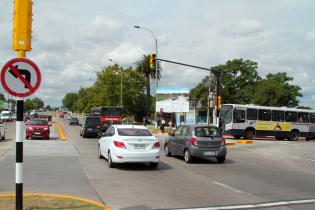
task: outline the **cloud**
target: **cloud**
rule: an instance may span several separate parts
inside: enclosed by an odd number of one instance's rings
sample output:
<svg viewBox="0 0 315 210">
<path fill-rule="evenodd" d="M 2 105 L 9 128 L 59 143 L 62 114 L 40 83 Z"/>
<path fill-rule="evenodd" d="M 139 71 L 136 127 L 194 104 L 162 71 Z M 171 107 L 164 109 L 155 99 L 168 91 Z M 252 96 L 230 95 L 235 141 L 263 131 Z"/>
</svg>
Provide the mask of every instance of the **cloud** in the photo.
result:
<svg viewBox="0 0 315 210">
<path fill-rule="evenodd" d="M 263 25 L 262 23 L 254 19 L 243 19 L 238 22 L 239 23 L 234 24 L 229 27 L 224 29 L 224 32 L 228 34 L 239 36 L 247 36 L 260 33 L 261 32 L 264 30 Z"/>
<path fill-rule="evenodd" d="M 310 42 L 315 41 L 315 30 L 312 30 L 308 32 L 305 37 L 305 40 Z"/>
</svg>

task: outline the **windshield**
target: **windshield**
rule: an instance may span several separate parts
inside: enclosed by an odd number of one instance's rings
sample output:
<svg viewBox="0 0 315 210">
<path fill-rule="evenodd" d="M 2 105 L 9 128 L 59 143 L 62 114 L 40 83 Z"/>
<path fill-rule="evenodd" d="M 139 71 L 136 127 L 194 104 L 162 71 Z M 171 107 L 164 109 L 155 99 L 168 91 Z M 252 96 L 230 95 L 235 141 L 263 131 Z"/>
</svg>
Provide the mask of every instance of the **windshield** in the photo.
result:
<svg viewBox="0 0 315 210">
<path fill-rule="evenodd" d="M 45 120 L 31 120 L 30 123 L 31 125 L 40 126 L 47 126 L 48 124 L 49 123 Z"/>
<path fill-rule="evenodd" d="M 222 121 L 222 123 L 227 124 L 231 123 L 232 121 L 232 109 L 221 109 L 220 112 L 220 117 Z"/>
<path fill-rule="evenodd" d="M 196 127 L 194 131 L 195 131 L 195 136 L 198 137 L 207 137 L 220 136 L 220 133 L 218 129 L 214 127 Z"/>
<path fill-rule="evenodd" d="M 149 130 L 145 129 L 141 129 L 129 128 L 122 128 L 118 129 L 118 134 L 121 136 L 152 136 L 152 134 Z"/>
<path fill-rule="evenodd" d="M 86 126 L 97 126 L 101 125 L 101 121 L 99 117 L 95 117 L 91 118 L 87 118 L 86 121 Z"/>
<path fill-rule="evenodd" d="M 5 116 L 10 116 L 12 114 L 7 113 L 3 113 L 0 115 Z"/>
<path fill-rule="evenodd" d="M 122 108 L 116 107 L 112 107 L 114 108 L 102 108 L 101 112 L 103 112 L 100 114 L 104 115 L 109 116 L 121 116 L 122 114 Z"/>
</svg>

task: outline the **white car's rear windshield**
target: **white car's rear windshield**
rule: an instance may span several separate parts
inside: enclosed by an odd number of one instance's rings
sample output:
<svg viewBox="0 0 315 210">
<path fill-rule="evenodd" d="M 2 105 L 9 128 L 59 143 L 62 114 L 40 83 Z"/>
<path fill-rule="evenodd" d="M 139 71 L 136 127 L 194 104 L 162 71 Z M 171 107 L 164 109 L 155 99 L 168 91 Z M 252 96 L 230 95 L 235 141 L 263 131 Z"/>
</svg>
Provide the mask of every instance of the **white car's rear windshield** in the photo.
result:
<svg viewBox="0 0 315 210">
<path fill-rule="evenodd" d="M 118 135 L 123 136 L 152 136 L 152 134 L 149 130 L 145 129 L 128 128 L 119 128 L 118 131 Z"/>
</svg>

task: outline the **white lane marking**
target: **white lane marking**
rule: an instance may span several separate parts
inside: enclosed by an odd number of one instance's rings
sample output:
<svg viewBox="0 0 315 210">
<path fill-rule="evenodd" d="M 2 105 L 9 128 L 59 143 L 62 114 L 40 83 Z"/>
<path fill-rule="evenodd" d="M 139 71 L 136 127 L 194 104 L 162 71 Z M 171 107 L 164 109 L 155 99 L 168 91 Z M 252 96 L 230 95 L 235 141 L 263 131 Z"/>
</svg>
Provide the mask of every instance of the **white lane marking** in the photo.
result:
<svg viewBox="0 0 315 210">
<path fill-rule="evenodd" d="M 176 209 L 177 210 L 220 210 L 239 209 L 249 209 L 267 207 L 271 207 L 284 206 L 298 204 L 304 204 L 315 203 L 315 199 L 303 199 L 305 200 L 300 200 L 284 201 L 274 202 L 255 204 L 251 204 L 228 206 L 209 207 L 201 208 L 194 208 Z"/>
<path fill-rule="evenodd" d="M 234 192 L 239 193 L 245 194 L 243 193 L 246 193 L 242 191 L 231 186 L 221 183 L 222 182 L 213 181 L 213 184 L 215 184 L 222 187 Z"/>
</svg>

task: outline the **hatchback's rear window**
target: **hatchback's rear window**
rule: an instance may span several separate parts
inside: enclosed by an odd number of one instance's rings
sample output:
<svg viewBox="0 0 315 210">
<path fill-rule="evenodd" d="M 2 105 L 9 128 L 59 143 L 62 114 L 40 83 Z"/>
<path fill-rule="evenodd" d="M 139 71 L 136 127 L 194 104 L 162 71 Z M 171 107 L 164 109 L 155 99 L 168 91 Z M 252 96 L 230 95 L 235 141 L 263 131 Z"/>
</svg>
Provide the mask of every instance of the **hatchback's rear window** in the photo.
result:
<svg viewBox="0 0 315 210">
<path fill-rule="evenodd" d="M 195 136 L 198 137 L 207 137 L 220 136 L 220 133 L 218 129 L 214 127 L 196 127 L 195 130 Z"/>
<path fill-rule="evenodd" d="M 101 125 L 101 121 L 99 117 L 89 117 L 91 118 L 86 118 L 86 126 L 100 126 Z"/>
<path fill-rule="evenodd" d="M 145 129 L 128 128 L 119 128 L 118 131 L 118 135 L 123 136 L 152 136 L 152 134 L 149 130 Z"/>
</svg>

